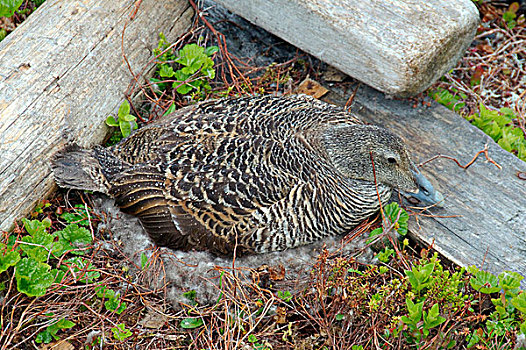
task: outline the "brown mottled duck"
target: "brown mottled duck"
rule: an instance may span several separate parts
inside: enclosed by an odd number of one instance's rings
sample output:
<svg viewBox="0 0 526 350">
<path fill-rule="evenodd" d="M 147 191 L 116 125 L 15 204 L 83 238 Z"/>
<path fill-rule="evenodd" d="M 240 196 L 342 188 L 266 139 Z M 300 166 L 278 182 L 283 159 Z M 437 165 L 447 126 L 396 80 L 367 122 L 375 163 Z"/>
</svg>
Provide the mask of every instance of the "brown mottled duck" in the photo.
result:
<svg viewBox="0 0 526 350">
<path fill-rule="evenodd" d="M 380 209 L 380 202 L 388 202 L 393 188 L 405 192 L 427 204 L 437 203 L 443 198 L 419 172 L 411 160 L 407 148 L 399 137 L 382 128 L 364 123 L 343 109 L 304 95 L 279 97 L 269 96 L 236 98 L 208 101 L 184 108 L 142 128 L 116 145 L 108 148 L 97 147 L 92 150 L 72 149 L 56 156 L 52 165 L 57 183 L 63 187 L 100 191 L 112 196 L 122 211 L 136 215 L 149 235 L 159 245 L 181 250 L 199 249 L 221 254 L 232 254 L 235 247 L 239 253 L 260 253 L 285 249 L 307 244 L 326 236 L 344 234 Z"/>
</svg>

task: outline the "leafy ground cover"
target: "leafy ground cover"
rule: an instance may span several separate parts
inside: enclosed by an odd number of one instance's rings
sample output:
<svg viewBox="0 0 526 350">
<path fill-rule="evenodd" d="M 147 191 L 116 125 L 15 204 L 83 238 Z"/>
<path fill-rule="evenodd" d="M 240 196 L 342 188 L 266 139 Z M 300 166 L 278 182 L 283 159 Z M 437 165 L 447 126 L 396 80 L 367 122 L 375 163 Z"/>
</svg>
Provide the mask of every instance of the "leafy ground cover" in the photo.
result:
<svg viewBox="0 0 526 350">
<path fill-rule="evenodd" d="M 524 41 L 526 37 L 526 20 L 518 2 L 510 4 L 480 1 L 476 3 L 482 18 L 474 41 L 458 65 L 442 78 L 428 93 L 438 102 L 462 115 L 495 140 L 503 148 L 526 161 L 526 48 Z"/>
<path fill-rule="evenodd" d="M 46 0 L 0 0 L 0 41 L 1 41 L 20 24 Z"/>
<path fill-rule="evenodd" d="M 349 234 L 344 240 L 349 239 L 366 229 L 371 232 L 369 242 L 376 252 L 377 264 L 367 265 L 351 256 L 323 251 L 304 280 L 283 282 L 284 271 L 253 270 L 251 278 L 245 279 L 230 269 L 222 269 L 217 303 L 202 306 L 194 290 L 183 294 L 187 301 L 178 310 L 166 303 L 164 287 L 153 287 L 149 279 L 164 267 L 156 249 L 149 258 L 144 253 L 139 267 L 121 253 L 118 242 L 98 224 L 103 220 L 93 212 L 89 194 L 60 192 L 56 197 L 40 204 L 29 219 L 22 220 L 11 234 L 4 233 L 0 245 L 0 347 L 4 349 L 45 348 L 46 344 L 70 348 L 97 349 L 128 349 L 133 347 L 148 349 L 418 349 L 520 349 L 525 347 L 526 321 L 526 293 L 519 288 L 523 276 L 508 271 L 496 276 L 474 268 L 460 268 L 444 261 L 428 247 L 421 247 L 406 238 L 408 214 L 395 203 L 384 207 L 384 217 Z M 290 93 L 307 75 L 317 78 L 319 70 L 305 54 L 291 60 L 262 67 L 256 67 L 228 53 L 224 38 L 203 16 L 190 32 L 173 44 L 161 35 L 156 51 L 155 74 L 144 85 L 132 87 L 127 93 L 133 103 L 124 102 L 115 116 L 108 117 L 107 124 L 116 128 L 115 142 L 135 127 L 190 103 L 210 98 L 257 93 Z M 521 157 L 520 145 L 509 134 L 525 139 L 516 130 L 524 131 L 524 89 L 522 71 L 506 73 L 502 66 L 508 60 L 522 62 L 524 49 L 516 42 L 524 39 L 524 20 L 507 13 L 515 8 L 478 4 L 484 17 L 477 39 L 462 61 L 428 92 L 434 98 L 465 116 L 502 144 L 509 143 L 511 151 Z"/>
</svg>

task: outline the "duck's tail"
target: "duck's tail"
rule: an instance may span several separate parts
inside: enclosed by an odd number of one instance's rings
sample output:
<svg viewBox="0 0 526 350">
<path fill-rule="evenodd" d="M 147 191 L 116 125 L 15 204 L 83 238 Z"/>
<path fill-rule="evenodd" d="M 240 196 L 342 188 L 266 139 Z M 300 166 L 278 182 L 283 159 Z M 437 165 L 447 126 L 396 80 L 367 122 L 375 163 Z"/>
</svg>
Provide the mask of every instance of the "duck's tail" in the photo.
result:
<svg viewBox="0 0 526 350">
<path fill-rule="evenodd" d="M 68 188 L 101 192 L 107 194 L 110 186 L 104 174 L 99 161 L 96 150 L 91 150 L 83 149 L 77 146 L 70 146 L 63 152 L 56 155 L 52 161 L 51 167 L 53 172 L 56 183 L 61 187 Z"/>
</svg>

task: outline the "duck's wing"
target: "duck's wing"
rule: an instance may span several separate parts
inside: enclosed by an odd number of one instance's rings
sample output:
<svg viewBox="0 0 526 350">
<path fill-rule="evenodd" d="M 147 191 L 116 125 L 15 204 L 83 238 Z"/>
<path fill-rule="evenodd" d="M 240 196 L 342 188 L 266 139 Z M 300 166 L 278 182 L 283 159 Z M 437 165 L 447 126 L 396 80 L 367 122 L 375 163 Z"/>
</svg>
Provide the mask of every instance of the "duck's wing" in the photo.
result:
<svg viewBox="0 0 526 350">
<path fill-rule="evenodd" d="M 298 184 L 304 183 L 306 174 L 305 163 L 289 144 L 257 136 L 248 137 L 243 135 L 231 137 L 194 135 L 185 141 L 180 140 L 165 151 L 160 162 L 155 165 L 137 165 L 127 170 L 114 179 L 110 191 L 123 211 L 138 216 L 145 229 L 159 245 L 180 249 L 207 249 L 218 253 L 231 254 L 237 241 L 239 252 L 256 250 L 248 240 L 243 240 L 241 235 L 251 233 L 268 219 L 263 213 L 284 200 Z"/>
</svg>

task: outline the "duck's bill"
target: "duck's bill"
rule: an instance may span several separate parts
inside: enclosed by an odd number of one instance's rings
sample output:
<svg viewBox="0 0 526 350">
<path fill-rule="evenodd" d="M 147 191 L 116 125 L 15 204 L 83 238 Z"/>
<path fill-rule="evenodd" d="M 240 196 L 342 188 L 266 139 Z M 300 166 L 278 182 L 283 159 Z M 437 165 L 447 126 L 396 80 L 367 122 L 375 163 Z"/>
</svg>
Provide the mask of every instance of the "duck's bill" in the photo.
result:
<svg viewBox="0 0 526 350">
<path fill-rule="evenodd" d="M 431 183 L 417 170 L 413 170 L 413 174 L 415 178 L 418 188 L 415 192 L 403 192 L 404 196 L 418 200 L 420 203 L 420 205 L 429 206 L 433 205 L 437 206 L 442 207 L 444 202 L 444 197 L 439 191 L 435 190 Z"/>
</svg>

